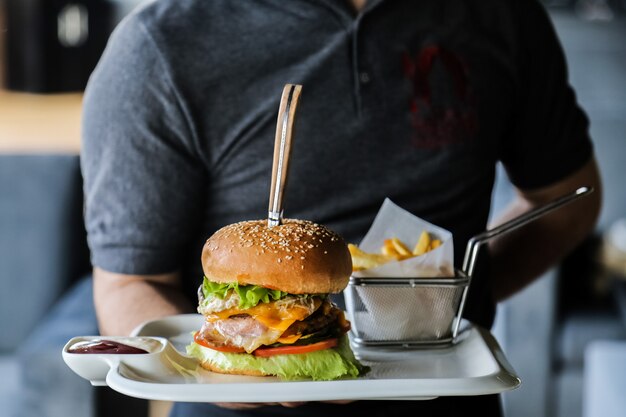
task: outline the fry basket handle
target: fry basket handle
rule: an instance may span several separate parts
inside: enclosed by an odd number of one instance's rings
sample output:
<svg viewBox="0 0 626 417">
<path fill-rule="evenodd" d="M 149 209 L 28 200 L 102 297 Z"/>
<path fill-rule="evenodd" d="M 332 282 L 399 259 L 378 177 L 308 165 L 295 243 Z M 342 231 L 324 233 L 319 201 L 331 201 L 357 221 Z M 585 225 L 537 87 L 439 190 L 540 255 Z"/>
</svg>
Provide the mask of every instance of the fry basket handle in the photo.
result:
<svg viewBox="0 0 626 417">
<path fill-rule="evenodd" d="M 480 247 L 492 238 L 511 232 L 577 199 L 588 195 L 594 191 L 593 187 L 582 186 L 574 191 L 519 216 L 491 229 L 485 231 L 473 237 L 468 241 L 464 258 L 462 271 L 468 276 L 470 281 L 464 290 L 459 308 L 453 333 L 455 339 L 458 332 L 461 319 L 460 315 L 463 310 L 467 294 L 474 271 L 476 260 Z"/>
</svg>

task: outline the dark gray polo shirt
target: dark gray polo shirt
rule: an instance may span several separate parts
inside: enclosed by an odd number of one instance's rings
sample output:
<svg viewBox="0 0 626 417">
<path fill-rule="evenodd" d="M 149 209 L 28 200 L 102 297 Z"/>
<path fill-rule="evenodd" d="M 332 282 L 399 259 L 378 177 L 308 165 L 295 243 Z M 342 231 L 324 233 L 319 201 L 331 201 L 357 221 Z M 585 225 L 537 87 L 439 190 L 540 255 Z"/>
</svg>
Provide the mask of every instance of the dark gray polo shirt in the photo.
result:
<svg viewBox="0 0 626 417">
<path fill-rule="evenodd" d="M 501 160 L 515 185 L 529 190 L 556 182 L 582 166 L 592 155 L 587 120 L 568 84 L 564 56 L 548 17 L 537 0 L 374 0 L 358 15 L 342 0 L 158 0 L 130 15 L 116 30 L 88 86 L 85 96 L 82 159 L 86 197 L 86 223 L 93 264 L 109 271 L 133 274 L 151 274 L 183 269 L 190 298 L 201 281 L 200 257 L 202 242 L 216 229 L 231 222 L 266 217 L 278 104 L 284 83 L 303 84 L 285 204 L 285 216 L 318 221 L 338 231 L 350 242 L 359 243 L 385 197 L 417 215 L 453 232 L 458 267 L 468 238 L 486 228 L 496 163 Z M 468 318 L 490 327 L 495 308 L 486 291 L 488 275 L 475 276 L 466 310 Z"/>
</svg>

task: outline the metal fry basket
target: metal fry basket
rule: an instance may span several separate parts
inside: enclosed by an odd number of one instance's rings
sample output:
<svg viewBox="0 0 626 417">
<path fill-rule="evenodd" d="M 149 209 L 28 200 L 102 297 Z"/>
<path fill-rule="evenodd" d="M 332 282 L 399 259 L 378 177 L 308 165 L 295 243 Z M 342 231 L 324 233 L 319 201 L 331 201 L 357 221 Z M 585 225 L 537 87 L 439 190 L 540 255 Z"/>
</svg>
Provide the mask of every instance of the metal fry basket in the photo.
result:
<svg viewBox="0 0 626 417">
<path fill-rule="evenodd" d="M 475 263 L 480 247 L 492 238 L 512 231 L 570 202 L 593 192 L 592 187 L 581 187 L 574 191 L 473 237 L 468 241 L 464 257 L 463 268 L 455 271 L 455 276 L 449 278 L 441 277 L 431 278 L 351 277 L 344 293 L 347 314 L 351 324 L 352 341 L 357 345 L 372 346 L 398 346 L 411 348 L 445 346 L 456 342 L 458 335 L 466 298 L 474 270 Z"/>
<path fill-rule="evenodd" d="M 398 345 L 410 347 L 446 345 L 454 341 L 455 322 L 461 319 L 462 311 L 462 300 L 471 280 L 463 271 L 456 271 L 456 277 L 446 278 L 363 278 L 351 277 L 344 294 L 354 343 L 361 345 Z"/>
</svg>

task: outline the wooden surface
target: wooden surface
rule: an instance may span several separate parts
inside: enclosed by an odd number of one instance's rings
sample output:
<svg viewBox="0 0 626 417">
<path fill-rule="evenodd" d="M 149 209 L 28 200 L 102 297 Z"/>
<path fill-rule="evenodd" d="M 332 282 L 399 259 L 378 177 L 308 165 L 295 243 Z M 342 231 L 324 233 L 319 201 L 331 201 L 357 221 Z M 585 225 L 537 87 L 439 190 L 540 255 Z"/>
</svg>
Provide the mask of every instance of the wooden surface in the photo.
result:
<svg viewBox="0 0 626 417">
<path fill-rule="evenodd" d="M 82 94 L 55 94 L 51 95 L 10 92 L 0 88 L 0 153 L 39 153 L 43 152 L 66 153 L 78 153 L 80 148 L 80 123 L 82 100 Z M 0 84 L 4 85 L 5 47 L 5 36 L 6 29 L 3 13 L 4 8 L 0 7 L 0 80 Z"/>
<path fill-rule="evenodd" d="M 82 94 L 77 93 L 44 95 L 45 94 L 29 94 L 0 90 L 0 153 L 39 153 L 43 152 L 64 153 L 78 153 L 80 149 L 80 124 L 82 101 Z"/>
</svg>

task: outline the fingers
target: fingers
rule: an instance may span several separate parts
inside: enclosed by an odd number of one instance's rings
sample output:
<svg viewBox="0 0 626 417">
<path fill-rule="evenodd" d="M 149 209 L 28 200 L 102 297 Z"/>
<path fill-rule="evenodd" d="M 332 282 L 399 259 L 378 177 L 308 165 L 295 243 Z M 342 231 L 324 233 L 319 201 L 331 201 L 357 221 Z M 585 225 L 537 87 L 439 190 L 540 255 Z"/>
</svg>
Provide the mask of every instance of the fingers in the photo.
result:
<svg viewBox="0 0 626 417">
<path fill-rule="evenodd" d="M 282 402 L 278 404 L 288 408 L 295 408 L 300 406 L 306 403 L 307 402 Z"/>
<path fill-rule="evenodd" d="M 232 402 L 230 403 L 214 403 L 218 406 L 224 408 L 233 410 L 252 409 L 261 407 L 274 405 L 278 405 L 278 403 L 236 403 Z"/>
<path fill-rule="evenodd" d="M 267 406 L 271 406 L 280 405 L 285 407 L 292 408 L 298 407 L 306 403 L 304 402 L 279 402 L 281 403 L 276 402 L 258 403 L 237 403 L 231 402 L 233 403 L 214 403 L 218 406 L 223 408 L 235 410 L 248 409 L 252 409 Z"/>
<path fill-rule="evenodd" d="M 213 403 L 216 405 L 223 408 L 234 410 L 252 409 L 267 406 L 271 406 L 280 405 L 284 407 L 291 408 L 295 408 L 301 406 L 307 402 L 278 402 L 258 403 L 238 403 L 232 402 L 230 403 Z M 335 404 L 347 404 L 352 402 L 355 400 L 330 400 L 328 401 L 322 401 L 320 402 Z"/>
<path fill-rule="evenodd" d="M 348 404 L 353 402 L 356 400 L 330 400 L 328 401 L 323 401 L 324 403 L 339 404 Z"/>
</svg>

